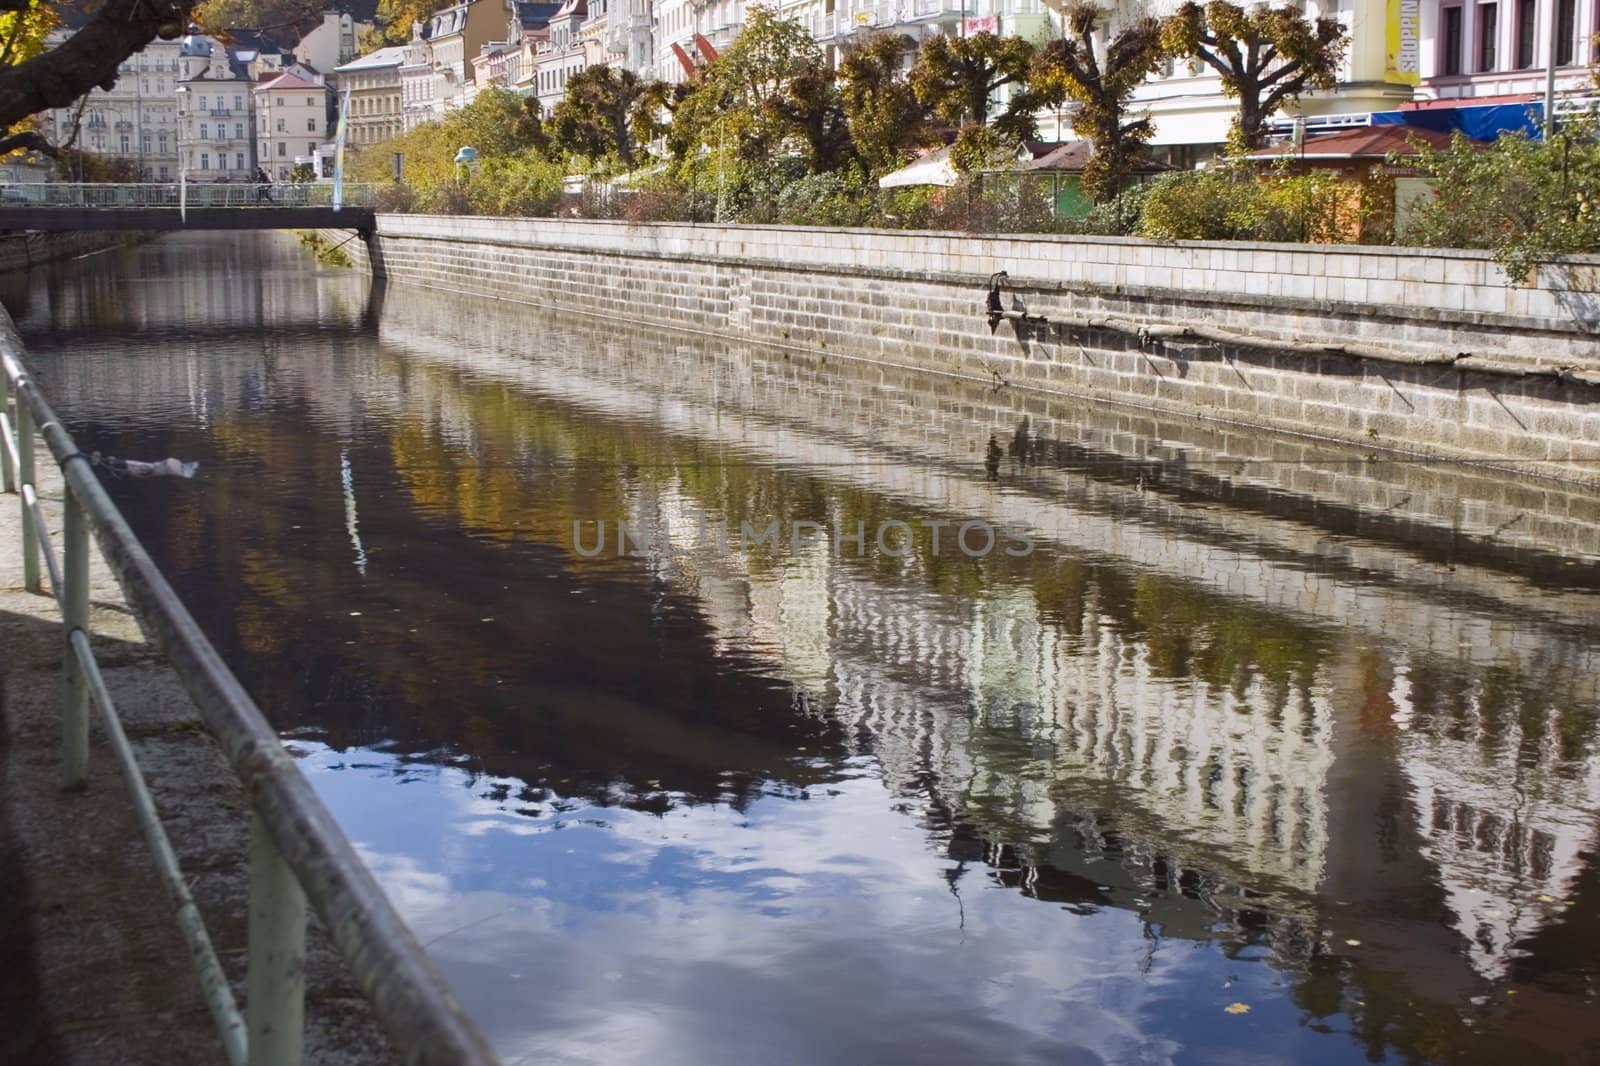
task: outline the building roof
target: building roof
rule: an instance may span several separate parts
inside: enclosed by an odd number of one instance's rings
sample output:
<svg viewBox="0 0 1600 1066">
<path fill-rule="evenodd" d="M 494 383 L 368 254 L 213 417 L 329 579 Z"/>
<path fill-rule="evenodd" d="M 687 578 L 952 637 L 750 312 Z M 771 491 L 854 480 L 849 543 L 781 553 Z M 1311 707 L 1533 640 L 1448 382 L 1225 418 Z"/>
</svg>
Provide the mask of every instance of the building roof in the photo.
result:
<svg viewBox="0 0 1600 1066">
<path fill-rule="evenodd" d="M 258 31 L 231 27 L 223 31 L 237 50 L 250 51 L 266 55 L 284 55 L 289 51 L 269 36 Z"/>
<path fill-rule="evenodd" d="M 265 79 L 258 84 L 257 91 L 276 90 L 286 90 L 325 89 L 325 86 L 299 76 L 292 72 L 285 72 L 275 76 Z"/>
<path fill-rule="evenodd" d="M 1434 148 L 1448 148 L 1451 136 L 1448 132 L 1424 129 L 1407 125 L 1374 125 L 1344 129 L 1336 132 L 1306 136 L 1302 149 L 1297 149 L 1290 143 L 1273 145 L 1250 152 L 1251 157 L 1274 158 L 1287 155 L 1297 159 L 1335 159 L 1382 158 L 1393 152 L 1408 156 L 1417 154 L 1413 142 L 1419 142 Z"/>
<path fill-rule="evenodd" d="M 529 31 L 545 28 L 561 8 L 560 2 L 523 2 L 523 0 L 514 0 L 515 16 L 524 30 Z"/>
<path fill-rule="evenodd" d="M 334 68 L 336 72 L 349 72 L 400 66 L 404 60 L 406 47 L 397 45 L 385 47 Z"/>
</svg>

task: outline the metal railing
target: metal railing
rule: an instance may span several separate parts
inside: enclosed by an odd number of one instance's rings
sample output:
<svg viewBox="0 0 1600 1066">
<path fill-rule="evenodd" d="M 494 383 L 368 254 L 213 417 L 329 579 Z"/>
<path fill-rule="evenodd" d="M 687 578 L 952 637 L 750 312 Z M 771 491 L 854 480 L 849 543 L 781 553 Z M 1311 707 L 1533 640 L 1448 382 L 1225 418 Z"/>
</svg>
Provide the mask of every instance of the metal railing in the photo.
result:
<svg viewBox="0 0 1600 1066">
<path fill-rule="evenodd" d="M 22 362 L 22 346 L 10 320 L 0 311 L 0 490 L 20 496 L 24 586 L 42 594 L 41 560 L 64 621 L 62 786 L 82 789 L 89 759 L 89 706 L 96 709 L 195 964 L 202 989 L 232 1066 L 294 1066 L 302 1060 L 306 907 L 313 907 L 404 1062 L 445 1066 L 493 1066 L 495 1058 L 260 712 L 148 556 L 94 473 L 91 463 L 57 419 Z M 249 852 L 247 1012 L 240 1011 L 156 810 L 89 641 L 89 535 L 91 529 L 132 606 L 166 655 L 243 786 L 252 813 Z M 36 432 L 62 471 L 64 512 L 59 562 L 34 481 Z"/>
<path fill-rule="evenodd" d="M 0 184 L 0 206 L 50 208 L 170 208 L 176 211 L 182 202 L 189 208 L 229 207 L 242 208 L 305 207 L 332 207 L 333 185 L 327 182 L 257 184 L 242 182 L 202 182 L 191 179 L 181 191 L 179 183 L 76 183 L 52 182 Z M 344 183 L 342 201 L 345 206 L 364 207 L 375 204 L 378 185 Z"/>
</svg>

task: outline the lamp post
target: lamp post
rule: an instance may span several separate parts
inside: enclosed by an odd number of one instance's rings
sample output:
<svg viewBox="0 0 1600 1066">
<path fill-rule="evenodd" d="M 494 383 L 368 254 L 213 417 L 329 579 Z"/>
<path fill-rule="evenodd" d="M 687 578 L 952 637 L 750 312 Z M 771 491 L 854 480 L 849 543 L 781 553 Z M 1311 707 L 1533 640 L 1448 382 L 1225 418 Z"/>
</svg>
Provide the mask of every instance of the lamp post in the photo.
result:
<svg viewBox="0 0 1600 1066">
<path fill-rule="evenodd" d="M 476 169 L 480 162 L 478 154 L 475 148 L 470 146 L 464 146 L 459 149 L 454 158 L 454 162 L 457 168 L 457 177 L 458 187 L 463 187 L 470 183 L 472 174 Z"/>
<path fill-rule="evenodd" d="M 1542 137 L 1548 143 L 1554 132 L 1554 108 L 1557 41 L 1557 16 L 1560 0 L 1544 0 L 1546 11 L 1546 72 Z"/>
</svg>

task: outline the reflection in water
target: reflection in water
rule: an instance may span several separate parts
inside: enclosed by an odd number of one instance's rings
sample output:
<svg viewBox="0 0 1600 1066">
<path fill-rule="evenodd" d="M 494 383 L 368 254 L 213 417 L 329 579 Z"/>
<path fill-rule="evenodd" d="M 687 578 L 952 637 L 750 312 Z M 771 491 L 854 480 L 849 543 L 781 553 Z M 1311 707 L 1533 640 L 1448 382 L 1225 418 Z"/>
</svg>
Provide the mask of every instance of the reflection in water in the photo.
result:
<svg viewBox="0 0 1600 1066">
<path fill-rule="evenodd" d="M 121 455 L 201 459 L 196 482 L 110 485 L 153 553 L 294 748 L 319 788 L 507 1060 L 550 1061 L 1264 1061 L 1578 1059 L 1594 1050 L 1600 678 L 1600 498 L 1568 489 L 928 378 L 411 290 L 375 288 L 347 272 L 318 272 L 285 242 L 182 237 L 34 275 L 5 298 L 19 313 L 50 395 L 85 445 Z M 967 556 L 950 539 L 966 521 L 1026 532 L 1034 551 Z M 860 550 L 832 533 L 905 522 L 907 551 Z M 579 552 L 574 526 L 636 531 L 633 554 Z M 819 538 L 744 544 L 738 531 L 816 522 Z"/>
</svg>

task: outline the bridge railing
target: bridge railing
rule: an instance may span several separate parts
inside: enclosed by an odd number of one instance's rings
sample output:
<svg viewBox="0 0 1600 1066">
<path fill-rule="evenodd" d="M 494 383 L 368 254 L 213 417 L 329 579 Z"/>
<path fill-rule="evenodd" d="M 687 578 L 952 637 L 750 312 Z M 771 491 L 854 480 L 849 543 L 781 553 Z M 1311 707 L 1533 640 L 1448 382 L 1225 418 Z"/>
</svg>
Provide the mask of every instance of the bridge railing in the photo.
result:
<svg viewBox="0 0 1600 1066">
<path fill-rule="evenodd" d="M 332 207 L 334 186 L 325 182 L 256 184 L 223 182 L 213 183 L 190 182 L 180 188 L 180 183 L 39 183 L 0 184 L 0 206 L 109 209 L 128 208 L 213 208 Z M 357 207 L 373 207 L 378 186 L 346 183 L 342 191 L 342 205 Z"/>
<path fill-rule="evenodd" d="M 262 715 L 137 540 L 83 453 L 56 417 L 23 363 L 21 342 L 4 311 L 0 315 L 0 490 L 20 495 L 24 587 L 42 593 L 41 560 L 63 620 L 63 787 L 84 787 L 89 755 L 89 707 L 95 707 L 193 960 L 230 1066 L 296 1066 L 302 1059 L 306 906 L 313 907 L 405 1063 L 445 1066 L 492 1066 L 496 1059 Z M 241 782 L 252 812 L 249 851 L 247 1013 L 240 1010 L 148 791 L 89 640 L 89 535 L 91 531 L 135 610 L 162 648 Z M 35 433 L 42 436 L 64 479 L 61 559 L 57 559 L 35 481 Z"/>
</svg>

